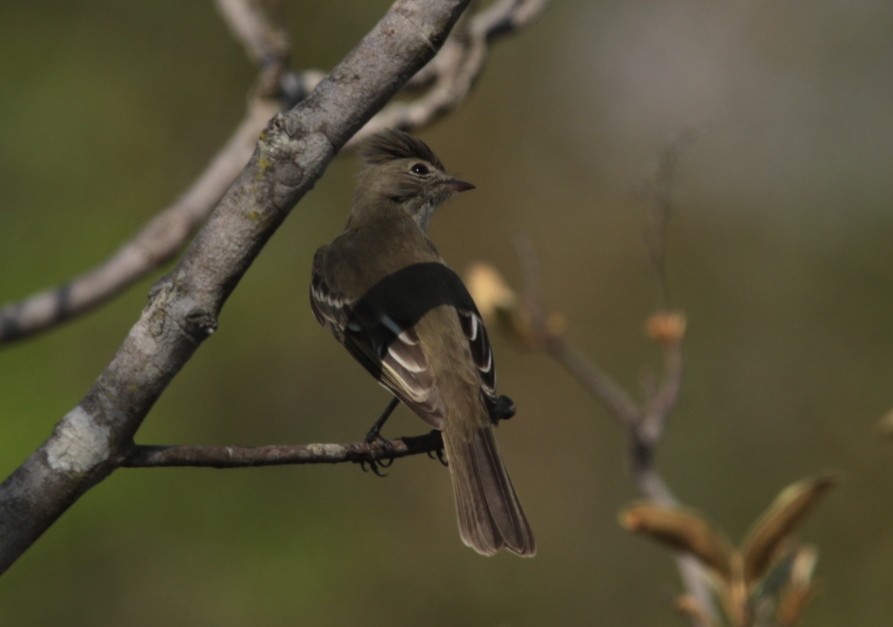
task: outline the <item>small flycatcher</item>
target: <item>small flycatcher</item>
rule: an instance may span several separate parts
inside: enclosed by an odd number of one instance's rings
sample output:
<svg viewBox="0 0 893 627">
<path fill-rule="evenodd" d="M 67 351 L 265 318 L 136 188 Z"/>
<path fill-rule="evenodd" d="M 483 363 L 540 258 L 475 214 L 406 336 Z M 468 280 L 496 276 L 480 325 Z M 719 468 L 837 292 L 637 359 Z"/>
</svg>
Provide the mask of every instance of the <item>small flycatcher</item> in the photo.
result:
<svg viewBox="0 0 893 627">
<path fill-rule="evenodd" d="M 445 201 L 475 186 L 449 176 L 440 160 L 424 142 L 403 132 L 388 131 L 371 139 L 363 153 L 367 166 L 361 174 L 345 230 L 333 242 L 319 249 L 314 257 L 310 295 L 314 315 L 380 383 L 432 427 L 441 431 L 453 486 L 462 542 L 486 556 L 504 548 L 524 557 L 534 555 L 536 542 L 502 461 L 493 435 L 497 422 L 514 414 L 514 405 L 508 397 L 495 395 L 495 364 L 487 335 L 477 308 L 460 278 L 446 265 L 426 232 L 431 215 Z"/>
</svg>

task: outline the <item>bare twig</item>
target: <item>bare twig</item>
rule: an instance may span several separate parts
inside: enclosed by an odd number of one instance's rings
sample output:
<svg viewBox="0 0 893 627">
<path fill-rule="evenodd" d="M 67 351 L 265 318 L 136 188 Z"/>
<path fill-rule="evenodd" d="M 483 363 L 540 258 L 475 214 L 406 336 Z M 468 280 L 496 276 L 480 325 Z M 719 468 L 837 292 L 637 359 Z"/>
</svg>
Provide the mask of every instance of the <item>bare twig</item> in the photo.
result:
<svg viewBox="0 0 893 627">
<path fill-rule="evenodd" d="M 647 334 L 662 350 L 662 368 L 657 384 L 648 390 L 643 401 L 637 402 L 601 367 L 565 340 L 558 316 L 547 312 L 539 278 L 540 273 L 534 250 L 526 238 L 521 238 L 517 243 L 525 278 L 525 295 L 518 298 L 494 268 L 481 264 L 472 270 L 469 282 L 472 295 L 486 317 L 497 320 L 501 329 L 513 340 L 526 347 L 542 350 L 567 370 L 586 391 L 603 404 L 624 430 L 628 440 L 630 465 L 636 486 L 644 496 L 667 507 L 678 502 L 654 465 L 654 454 L 670 415 L 677 402 L 683 375 L 682 343 L 685 329 L 685 318 L 680 314 L 667 311 L 669 300 L 666 270 L 666 235 L 672 204 L 670 194 L 679 153 L 692 141 L 691 133 L 681 135 L 668 145 L 653 180 L 645 186 L 641 196 L 648 202 L 652 221 L 650 230 L 646 233 L 649 257 L 659 283 L 661 310 L 649 318 L 646 325 Z M 711 619 L 716 613 L 706 575 L 700 563 L 689 556 L 681 555 L 675 559 L 689 599 L 694 599 Z M 691 619 L 698 625 L 707 624 L 694 613 Z"/>
<path fill-rule="evenodd" d="M 252 98 L 272 98 L 278 100 L 284 109 L 294 106 L 307 97 L 326 76 L 325 72 L 313 69 L 297 71 L 289 67 L 292 48 L 289 36 L 284 27 L 284 18 L 279 3 L 264 2 L 260 0 L 215 0 L 219 12 L 235 38 L 241 43 L 248 56 L 258 67 L 259 72 L 252 93 Z"/>
<path fill-rule="evenodd" d="M 227 143 L 214 158 L 206 170 L 180 198 L 161 212 L 106 261 L 62 285 L 44 290 L 0 308 L 0 344 L 21 339 L 49 329 L 88 311 L 112 298 L 174 257 L 202 223 L 251 155 L 253 145 L 265 123 L 286 104 L 291 106 L 303 100 L 326 76 L 319 70 L 289 72 L 287 66 L 290 50 L 288 37 L 280 25 L 263 12 L 261 3 L 251 0 L 216 0 L 219 11 L 252 60 L 259 66 L 259 73 L 246 116 Z M 464 101 L 484 67 L 490 43 L 529 24 L 545 7 L 549 0 L 498 0 L 465 21 L 465 26 L 443 46 L 439 54 L 412 80 L 416 87 L 425 86 L 428 90 L 411 102 L 393 102 L 380 112 L 348 142 L 348 148 L 386 128 L 418 129 L 439 119 Z"/>
<path fill-rule="evenodd" d="M 500 37 L 525 27 L 540 15 L 548 3 L 548 0 L 496 0 L 476 15 L 472 29 L 484 35 L 488 41 L 492 41 Z"/>
<path fill-rule="evenodd" d="M 135 445 L 121 465 L 133 468 L 164 467 L 199 467 L 232 468 L 256 467 L 276 465 L 354 463 L 369 463 L 395 459 L 423 453 L 434 453 L 442 448 L 441 432 L 434 431 L 424 435 L 374 442 L 367 442 L 254 446 L 205 446 L 177 445 L 173 446 Z"/>
<path fill-rule="evenodd" d="M 681 344 L 685 329 L 685 319 L 681 314 L 670 312 L 671 300 L 666 258 L 669 222 L 674 208 L 672 196 L 678 164 L 682 154 L 696 139 L 698 133 L 692 127 L 679 132 L 669 141 L 660 155 L 657 167 L 651 179 L 643 185 L 638 194 L 640 200 L 644 203 L 650 220 L 645 232 L 646 247 L 654 275 L 657 279 L 659 298 L 659 311 L 647 321 L 646 331 L 650 338 L 662 347 L 662 372 L 659 383 L 648 395 L 643 406 L 643 413 L 636 430 L 635 447 L 638 456 L 652 456 L 678 399 L 683 375 L 683 362 Z"/>
<path fill-rule="evenodd" d="M 115 296 L 173 258 L 206 218 L 250 158 L 259 133 L 272 116 L 282 109 L 278 90 L 273 88 L 284 70 L 284 61 L 289 53 L 289 43 L 280 28 L 268 21 L 255 2 L 247 0 L 219 0 L 220 9 L 235 36 L 240 39 L 260 68 L 257 86 L 244 117 L 228 140 L 195 181 L 180 197 L 159 213 L 107 260 L 60 286 L 47 289 L 0 308 L 0 343 L 18 340 L 48 329 L 90 310 Z"/>
<path fill-rule="evenodd" d="M 677 401 L 683 373 L 682 366 L 681 335 L 674 341 L 663 344 L 664 369 L 659 384 L 644 402 L 639 404 L 606 372 L 580 351 L 566 342 L 562 336 L 551 331 L 542 312 L 545 306 L 539 303 L 528 310 L 528 315 L 535 320 L 543 350 L 570 373 L 593 397 L 600 401 L 625 429 L 630 451 L 630 463 L 635 483 L 643 495 L 663 505 L 675 505 L 678 501 L 653 464 L 654 453 L 670 414 Z M 715 611 L 712 596 L 704 569 L 698 561 L 690 556 L 680 555 L 675 558 L 686 593 L 698 602 L 708 616 L 715 616 Z M 536 265 L 528 258 L 524 266 Z M 696 616 L 694 625 L 701 626 Z"/>
<path fill-rule="evenodd" d="M 386 128 L 416 129 L 434 122 L 457 108 L 467 97 L 484 68 L 489 52 L 489 45 L 502 37 L 515 32 L 529 25 L 546 7 L 548 0 L 497 0 L 476 14 L 467 16 L 457 26 L 454 33 L 433 60 L 414 77 L 409 86 L 414 89 L 426 86 L 427 92 L 409 102 L 393 102 L 373 118 L 347 145 L 351 147 Z"/>
<path fill-rule="evenodd" d="M 651 179 L 642 186 L 637 195 L 645 203 L 649 221 L 644 234 L 647 251 L 658 286 L 660 308 L 668 311 L 671 307 L 671 302 L 666 263 L 667 230 L 673 209 L 672 191 L 679 160 L 681 155 L 697 138 L 698 131 L 693 128 L 686 128 L 679 132 L 669 141 L 660 155 L 657 167 Z"/>
<path fill-rule="evenodd" d="M 654 445 L 658 444 L 670 415 L 678 400 L 683 376 L 683 361 L 681 343 L 676 342 L 663 347 L 663 372 L 660 378 L 660 384 L 648 399 L 639 429 L 642 439 Z"/>
<path fill-rule="evenodd" d="M 528 237 L 523 235 L 516 238 L 515 245 L 522 263 L 524 280 L 524 293 L 521 303 L 525 313 L 525 321 L 529 327 L 528 343 L 545 351 L 595 398 L 602 402 L 608 411 L 618 419 L 621 427 L 631 430 L 640 420 L 640 411 L 636 403 L 611 376 L 580 351 L 566 342 L 561 329 L 556 329 L 546 309 L 539 265 L 534 248 Z"/>
<path fill-rule="evenodd" d="M 592 396 L 600 401 L 610 413 L 616 417 L 625 428 L 634 430 L 640 419 L 640 411 L 635 402 L 617 382 L 578 349 L 568 344 L 563 337 L 548 333 L 544 338 L 544 349 L 554 360 L 565 368 Z"/>
<path fill-rule="evenodd" d="M 539 272 L 533 249 L 522 249 L 527 287 L 533 291 L 520 301 L 529 325 L 527 343 L 540 348 L 569 372 L 580 385 L 604 406 L 626 432 L 630 440 L 631 462 L 636 481 L 645 495 L 665 501 L 673 500 L 672 494 L 653 469 L 653 451 L 663 430 L 663 426 L 675 405 L 682 377 L 681 341 L 684 328 L 677 325 L 667 335 L 651 336 L 662 345 L 665 367 L 658 385 L 642 404 L 636 401 L 599 365 L 565 340 L 562 329 L 554 329 L 541 298 L 541 291 L 536 285 Z M 649 329 L 649 334 L 666 332 L 663 326 L 656 332 Z M 663 321 L 664 313 L 653 316 Z M 668 314 L 675 320 L 675 314 Z"/>
<path fill-rule="evenodd" d="M 75 501 L 126 461 L 136 432 L 158 397 L 205 339 L 216 329 L 219 314 L 227 299 L 259 252 L 298 201 L 309 191 L 347 140 L 434 55 L 467 5 L 467 0 L 397 0 L 387 13 L 302 103 L 286 113 L 277 114 L 265 128 L 249 161 L 169 275 L 157 283 L 143 311 L 115 355 L 79 404 L 62 418 L 48 439 L 0 485 L 0 572 L 8 568 Z"/>
<path fill-rule="evenodd" d="M 206 169 L 184 194 L 151 220 L 146 226 L 107 260 L 64 285 L 44 290 L 0 309 L 0 343 L 15 341 L 49 329 L 88 311 L 107 301 L 173 258 L 202 222 L 249 159 L 259 131 L 279 108 L 273 101 L 261 100 L 252 103 L 246 116 L 222 150 L 216 155 Z"/>
<path fill-rule="evenodd" d="M 256 0 L 215 0 L 216 6 L 235 37 L 239 40 L 251 60 L 259 66 L 270 65 L 277 65 L 280 71 L 284 73 L 291 48 L 288 35 L 280 22 L 272 19 L 262 8 L 262 3 Z"/>
</svg>

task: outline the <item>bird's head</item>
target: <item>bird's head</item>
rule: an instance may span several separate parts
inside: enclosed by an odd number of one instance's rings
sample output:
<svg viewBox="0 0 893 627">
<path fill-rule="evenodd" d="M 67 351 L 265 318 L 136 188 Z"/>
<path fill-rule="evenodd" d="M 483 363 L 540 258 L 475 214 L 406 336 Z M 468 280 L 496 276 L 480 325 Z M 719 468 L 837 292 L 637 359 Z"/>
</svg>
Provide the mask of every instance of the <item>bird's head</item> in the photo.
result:
<svg viewBox="0 0 893 627">
<path fill-rule="evenodd" d="M 367 166 L 360 175 L 351 220 L 355 221 L 369 218 L 371 214 L 380 212 L 385 207 L 392 209 L 396 207 L 412 216 L 423 230 L 427 230 L 427 225 L 433 213 L 442 203 L 463 191 L 474 189 L 474 185 L 454 178 L 447 173 L 441 161 L 424 142 L 402 131 L 389 130 L 373 137 L 364 147 L 362 154 Z"/>
</svg>

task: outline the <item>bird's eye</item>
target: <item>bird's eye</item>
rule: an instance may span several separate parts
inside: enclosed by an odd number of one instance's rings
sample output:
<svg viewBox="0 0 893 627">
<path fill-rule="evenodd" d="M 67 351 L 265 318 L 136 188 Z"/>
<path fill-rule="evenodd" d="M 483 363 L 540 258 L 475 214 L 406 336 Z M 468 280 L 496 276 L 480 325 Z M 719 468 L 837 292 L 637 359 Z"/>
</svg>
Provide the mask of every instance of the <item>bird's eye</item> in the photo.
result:
<svg viewBox="0 0 893 627">
<path fill-rule="evenodd" d="M 429 168 L 425 165 L 421 163 L 417 163 L 412 165 L 410 169 L 411 172 L 417 175 L 424 176 L 429 174 L 430 172 Z"/>
</svg>

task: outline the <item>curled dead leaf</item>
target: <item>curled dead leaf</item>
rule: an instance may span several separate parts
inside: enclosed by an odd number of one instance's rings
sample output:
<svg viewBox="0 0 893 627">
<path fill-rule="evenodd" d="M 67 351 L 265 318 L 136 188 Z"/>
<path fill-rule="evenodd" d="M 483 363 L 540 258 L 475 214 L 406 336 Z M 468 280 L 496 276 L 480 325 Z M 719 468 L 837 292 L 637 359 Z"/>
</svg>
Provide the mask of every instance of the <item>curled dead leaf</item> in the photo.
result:
<svg viewBox="0 0 893 627">
<path fill-rule="evenodd" d="M 772 563 L 778 549 L 796 530 L 812 508 L 830 488 L 837 484 L 837 476 L 831 472 L 817 477 L 805 479 L 790 485 L 781 492 L 770 506 L 751 527 L 742 545 L 745 581 L 749 584 L 761 578 Z"/>
<path fill-rule="evenodd" d="M 619 519 L 622 526 L 633 533 L 646 535 L 677 550 L 689 553 L 726 580 L 732 576 L 732 557 L 734 550 L 724 535 L 696 512 L 687 509 L 667 507 L 648 502 L 642 502 L 629 505 L 621 511 Z"/>
</svg>

